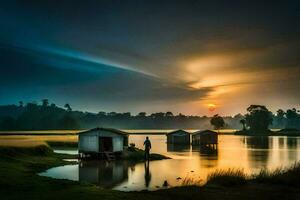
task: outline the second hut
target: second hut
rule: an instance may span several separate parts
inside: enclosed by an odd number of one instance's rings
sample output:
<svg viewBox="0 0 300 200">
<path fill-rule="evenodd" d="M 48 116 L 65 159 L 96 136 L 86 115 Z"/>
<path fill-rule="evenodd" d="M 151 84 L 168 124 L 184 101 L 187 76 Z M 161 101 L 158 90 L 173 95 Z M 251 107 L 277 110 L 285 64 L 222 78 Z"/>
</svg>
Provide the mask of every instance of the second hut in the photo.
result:
<svg viewBox="0 0 300 200">
<path fill-rule="evenodd" d="M 190 144 L 190 133 L 183 130 L 175 130 L 177 131 L 173 131 L 166 134 L 167 136 L 167 143 L 170 144 Z"/>
<path fill-rule="evenodd" d="M 203 146 L 210 145 L 217 145 L 218 141 L 218 133 L 210 130 L 204 130 L 202 131 L 198 131 L 192 134 L 192 144 L 195 145 L 199 145 Z"/>
</svg>

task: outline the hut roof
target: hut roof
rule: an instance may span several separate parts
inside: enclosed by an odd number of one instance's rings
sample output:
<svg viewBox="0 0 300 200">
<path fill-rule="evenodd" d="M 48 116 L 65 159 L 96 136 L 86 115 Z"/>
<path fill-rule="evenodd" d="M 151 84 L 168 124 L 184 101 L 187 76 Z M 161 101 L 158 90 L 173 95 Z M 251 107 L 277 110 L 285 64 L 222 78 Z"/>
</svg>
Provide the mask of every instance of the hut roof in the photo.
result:
<svg viewBox="0 0 300 200">
<path fill-rule="evenodd" d="M 180 130 L 176 130 L 168 133 L 165 135 L 171 135 L 176 133 L 181 132 L 188 134 L 190 133 L 181 129 L 178 129 Z"/>
<path fill-rule="evenodd" d="M 209 130 L 201 130 L 203 131 L 198 131 L 193 133 L 193 135 L 199 135 L 197 134 L 201 135 L 212 134 L 217 134 L 217 132 Z"/>
<path fill-rule="evenodd" d="M 80 135 L 83 134 L 89 133 L 95 131 L 105 131 L 114 133 L 119 135 L 126 136 L 128 135 L 128 133 L 117 129 L 109 128 L 108 128 L 99 127 L 95 128 L 85 131 L 79 133 Z"/>
</svg>

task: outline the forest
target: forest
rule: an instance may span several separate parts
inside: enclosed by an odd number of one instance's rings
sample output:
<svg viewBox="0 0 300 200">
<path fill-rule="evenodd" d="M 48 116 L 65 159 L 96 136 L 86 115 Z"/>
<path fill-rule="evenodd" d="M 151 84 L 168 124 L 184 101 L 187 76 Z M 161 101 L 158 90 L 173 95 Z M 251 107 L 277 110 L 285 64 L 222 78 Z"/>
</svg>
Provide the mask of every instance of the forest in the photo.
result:
<svg viewBox="0 0 300 200">
<path fill-rule="evenodd" d="M 185 115 L 180 113 L 175 115 L 171 112 L 160 112 L 148 114 L 145 112 L 141 112 L 133 116 L 130 112 L 121 113 L 113 112 L 106 112 L 100 111 L 96 113 L 76 111 L 71 108 L 70 104 L 66 103 L 64 107 L 60 107 L 53 103 L 49 103 L 49 99 L 43 99 L 41 103 L 31 102 L 24 104 L 21 100 L 18 105 L 0 105 L 0 130 L 60 130 L 83 129 L 87 129 L 97 127 L 109 127 L 123 129 L 205 129 L 209 129 L 213 128 L 210 122 L 213 117 L 203 116 L 199 116 Z M 267 111 L 269 115 L 269 128 L 295 128 L 300 129 L 300 114 L 298 110 L 294 108 L 289 109 L 285 111 L 280 109 L 275 113 L 268 111 L 266 107 L 264 107 Z M 225 123 L 222 128 L 233 129 L 241 129 L 248 123 L 250 125 L 251 121 L 247 114 L 237 114 L 234 116 L 222 116 Z"/>
</svg>

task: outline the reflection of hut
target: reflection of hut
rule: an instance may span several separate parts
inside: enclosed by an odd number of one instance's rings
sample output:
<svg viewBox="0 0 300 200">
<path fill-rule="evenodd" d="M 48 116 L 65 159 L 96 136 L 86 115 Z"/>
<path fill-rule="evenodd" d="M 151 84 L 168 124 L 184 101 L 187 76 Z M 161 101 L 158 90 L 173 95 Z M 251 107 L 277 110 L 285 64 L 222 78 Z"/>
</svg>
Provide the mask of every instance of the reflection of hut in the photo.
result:
<svg viewBox="0 0 300 200">
<path fill-rule="evenodd" d="M 79 163 L 79 181 L 83 182 L 87 182 L 99 185 L 99 186 L 107 188 L 113 187 L 127 180 L 128 178 L 128 164 L 125 162 L 118 161 L 114 162 L 96 161 L 84 161 Z"/>
<path fill-rule="evenodd" d="M 192 134 L 192 144 L 195 145 L 216 145 L 218 142 L 218 133 L 210 130 L 205 130 L 203 131 L 198 131 Z"/>
<path fill-rule="evenodd" d="M 94 155 L 92 154 L 100 155 L 106 153 L 120 153 L 124 150 L 124 146 L 128 146 L 128 134 L 122 131 L 114 129 L 104 128 L 95 128 L 90 130 L 82 132 L 79 133 L 79 142 L 78 149 L 80 154 L 89 154 Z"/>
<path fill-rule="evenodd" d="M 186 152 L 190 151 L 191 147 L 190 144 L 173 144 L 167 143 L 167 151 L 170 152 Z"/>
<path fill-rule="evenodd" d="M 170 132 L 166 134 L 167 136 L 167 143 L 170 144 L 190 144 L 190 133 L 187 132 L 183 130 L 175 130 L 177 131 Z"/>
<path fill-rule="evenodd" d="M 216 156 L 218 155 L 218 151 L 217 147 L 213 146 L 206 146 L 202 145 L 204 146 L 200 146 L 199 150 L 200 154 L 205 156 L 212 157 Z"/>
</svg>

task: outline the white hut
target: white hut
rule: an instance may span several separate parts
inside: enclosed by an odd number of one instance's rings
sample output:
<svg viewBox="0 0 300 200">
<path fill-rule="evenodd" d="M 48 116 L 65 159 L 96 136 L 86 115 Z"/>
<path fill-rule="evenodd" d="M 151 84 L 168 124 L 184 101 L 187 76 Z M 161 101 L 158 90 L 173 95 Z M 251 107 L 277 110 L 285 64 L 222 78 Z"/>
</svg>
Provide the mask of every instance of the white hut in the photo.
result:
<svg viewBox="0 0 300 200">
<path fill-rule="evenodd" d="M 110 153 L 120 153 L 124 150 L 124 146 L 128 146 L 128 134 L 125 132 L 116 129 L 106 128 L 95 128 L 90 130 L 82 132 L 79 133 L 79 139 L 78 150 L 80 154 L 101 154 L 109 152 Z"/>
</svg>

